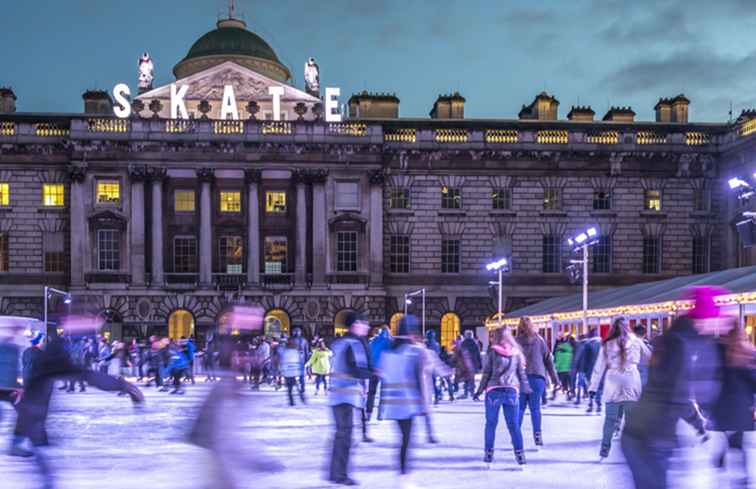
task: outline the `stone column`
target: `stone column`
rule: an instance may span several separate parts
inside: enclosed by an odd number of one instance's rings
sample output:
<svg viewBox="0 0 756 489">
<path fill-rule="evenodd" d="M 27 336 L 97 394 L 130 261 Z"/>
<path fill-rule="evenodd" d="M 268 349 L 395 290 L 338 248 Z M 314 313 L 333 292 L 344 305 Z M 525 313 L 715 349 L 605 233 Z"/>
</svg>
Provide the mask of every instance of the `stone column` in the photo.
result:
<svg viewBox="0 0 756 489">
<path fill-rule="evenodd" d="M 306 284 L 306 277 L 307 265 L 306 261 L 307 229 L 307 209 L 306 194 L 307 174 L 301 170 L 292 172 L 296 186 L 296 242 L 295 273 L 295 283 L 301 287 Z"/>
<path fill-rule="evenodd" d="M 86 264 L 91 263 L 91 257 L 87 254 L 89 250 L 88 243 L 88 234 L 86 200 L 86 163 L 68 166 L 70 181 L 70 272 L 72 287 L 85 287 Z"/>
<path fill-rule="evenodd" d="M 131 281 L 132 285 L 140 287 L 145 286 L 145 258 L 146 254 L 145 241 L 145 230 L 144 181 L 146 177 L 146 167 L 143 165 L 129 165 L 129 173 L 131 189 L 130 208 L 130 249 Z"/>
<path fill-rule="evenodd" d="M 328 231 L 325 185 L 328 175 L 326 170 L 317 170 L 311 174 L 313 185 L 313 286 L 325 286 L 326 263 L 326 259 L 328 251 L 328 241 L 327 237 Z"/>
<path fill-rule="evenodd" d="M 163 229 L 164 225 L 163 220 L 163 184 L 167 173 L 166 168 L 160 167 L 148 167 L 148 175 L 152 183 L 152 194 L 151 199 L 152 205 L 151 228 L 151 285 L 154 287 L 162 287 L 164 284 L 164 246 Z"/>
<path fill-rule="evenodd" d="M 203 168 L 196 170 L 197 177 L 200 182 L 200 218 L 199 241 L 199 281 L 201 286 L 206 287 L 212 286 L 212 260 L 213 256 L 212 241 L 212 183 L 214 179 L 214 169 L 208 168 Z"/>
<path fill-rule="evenodd" d="M 370 206 L 368 235 L 369 245 L 369 262 L 370 284 L 380 286 L 383 281 L 383 194 L 384 174 L 382 169 L 373 171 L 369 175 L 369 185 L 370 183 L 369 198 Z"/>
<path fill-rule="evenodd" d="M 245 180 L 247 184 L 247 257 L 247 285 L 254 288 L 260 284 L 260 237 L 259 208 L 259 183 L 261 180 L 262 171 L 258 169 L 247 169 L 245 172 Z"/>
</svg>

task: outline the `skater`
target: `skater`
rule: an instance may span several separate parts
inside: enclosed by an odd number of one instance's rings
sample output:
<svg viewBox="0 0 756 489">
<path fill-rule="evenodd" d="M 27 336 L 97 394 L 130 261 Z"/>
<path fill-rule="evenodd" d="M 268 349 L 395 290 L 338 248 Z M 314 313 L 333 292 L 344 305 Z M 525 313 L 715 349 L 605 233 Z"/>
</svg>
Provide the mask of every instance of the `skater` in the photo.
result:
<svg viewBox="0 0 756 489">
<path fill-rule="evenodd" d="M 518 344 L 505 328 L 494 330 L 491 348 L 486 356 L 481 383 L 475 396 L 476 400 L 485 393 L 485 410 L 486 414 L 484 460 L 485 464 L 491 464 L 493 460 L 496 428 L 498 424 L 500 409 L 503 413 L 512 442 L 516 463 L 521 466 L 526 463 L 520 418 L 521 414 L 519 403 L 522 395 L 527 396 L 532 393 L 528 380 L 525 367 L 525 360 Z"/>
<path fill-rule="evenodd" d="M 426 427 L 428 443 L 433 444 L 439 443 L 434 432 L 431 413 L 431 405 L 437 405 L 440 399 L 441 393 L 440 379 L 446 378 L 451 375 L 452 371 L 440 358 L 436 351 L 427 346 L 422 349 L 424 356 L 423 360 L 424 370 L 424 377 L 426 384 L 424 391 L 427 397 L 424 399 L 425 403 L 424 415 Z M 435 342 L 435 333 L 430 338 Z M 440 352 L 440 346 L 436 343 L 434 344 L 438 347 Z M 432 330 L 428 333 L 434 333 Z M 425 338 L 429 338 L 427 334 Z"/>
<path fill-rule="evenodd" d="M 454 359 L 453 355 L 450 355 L 446 347 L 442 345 L 441 350 L 439 357 L 444 364 L 449 368 L 450 374 L 442 378 L 442 383 L 445 387 L 449 396 L 449 401 L 454 403 L 455 397 L 454 398 L 455 391 L 455 384 L 453 381 L 453 376 L 455 369 Z"/>
<path fill-rule="evenodd" d="M 322 383 L 324 394 L 326 394 L 328 390 L 327 376 L 330 375 L 331 367 L 331 358 L 333 354 L 326 346 L 324 341 L 321 339 L 313 351 L 311 356 L 305 366 L 311 368 L 316 377 L 315 382 L 315 396 L 317 396 L 319 392 L 319 388 Z"/>
<path fill-rule="evenodd" d="M 433 329 L 426 332 L 426 340 L 425 345 L 427 349 L 435 354 L 436 358 L 438 358 L 440 354 L 440 345 L 436 339 L 436 333 Z M 439 380 L 441 379 L 435 375 L 431 375 L 431 381 L 433 397 L 433 403 L 437 405 L 440 401 L 442 392 Z"/>
<path fill-rule="evenodd" d="M 283 350 L 281 358 L 281 372 L 284 378 L 290 406 L 295 406 L 294 402 L 293 391 L 297 384 L 297 380 L 302 374 L 304 366 L 300 362 L 301 357 L 296 338 L 291 337 Z M 304 405 L 305 402 L 304 391 L 298 390 L 301 401 Z"/>
<path fill-rule="evenodd" d="M 600 460 L 608 458 L 611 447 L 612 438 L 621 422 L 622 416 L 627 414 L 640 397 L 642 388 L 638 364 L 648 359 L 651 353 L 643 341 L 639 339 L 632 333 L 626 320 L 621 317 L 614 320 L 611 330 L 602 344 L 592 375 L 592 380 L 589 389 L 589 393 L 592 397 L 598 389 L 603 376 L 604 379 L 604 391 L 603 396 L 606 407 L 603 434 L 600 450 Z"/>
<path fill-rule="evenodd" d="M 345 316 L 344 323 L 348 330 L 347 334 L 332 343 L 333 355 L 333 373 L 329 400 L 336 426 L 330 465 L 329 480 L 337 484 L 352 486 L 358 484 L 348 475 L 352 436 L 354 409 L 363 409 L 365 400 L 364 380 L 370 378 L 371 372 L 368 353 L 362 340 L 368 333 L 369 324 L 363 314 L 349 311 Z"/>
<path fill-rule="evenodd" d="M 522 424 L 525 411 L 529 406 L 530 410 L 535 445 L 538 447 L 543 446 L 541 410 L 542 397 L 546 391 L 546 376 L 549 376 L 554 387 L 559 385 L 551 354 L 545 341 L 539 334 L 528 318 L 522 318 L 519 323 L 517 341 L 524 356 L 528 381 L 531 393 L 520 391 L 519 406 L 520 417 L 518 423 Z"/>
<path fill-rule="evenodd" d="M 556 344 L 554 352 L 554 364 L 560 384 L 567 400 L 572 400 L 574 393 L 572 386 L 571 378 L 572 362 L 574 350 L 574 340 L 571 336 L 567 335 Z M 555 384 L 554 386 L 551 399 L 555 401 L 557 389 Z"/>
<path fill-rule="evenodd" d="M 391 337 L 389 327 L 385 325 L 381 327 L 380 331 L 370 342 L 371 365 L 376 368 L 380 363 L 380 359 L 383 353 L 391 348 L 393 340 Z M 368 388 L 368 392 L 366 404 L 366 414 L 368 421 L 372 419 L 372 415 L 374 410 L 377 391 L 380 380 L 380 376 L 375 372 L 369 379 Z"/>
<path fill-rule="evenodd" d="M 587 393 L 587 385 L 591 383 L 593 370 L 598 357 L 598 353 L 601 346 L 601 340 L 598 336 L 596 328 L 591 328 L 579 347 L 575 360 L 575 367 L 579 376 L 582 376 L 580 382 L 584 383 Z M 593 396 L 589 394 L 589 405 L 586 412 L 591 414 L 594 410 L 594 401 L 596 412 L 600 413 L 602 408 L 601 403 L 601 394 L 603 386 L 600 383 L 598 389 Z M 580 403 L 580 397 L 578 393 L 576 404 Z"/>
<path fill-rule="evenodd" d="M 300 354 L 300 362 L 302 367 L 300 376 L 299 377 L 299 389 L 302 396 L 304 398 L 305 390 L 305 374 L 304 365 L 310 357 L 310 347 L 308 341 L 303 337 L 301 328 L 295 327 L 292 333 L 292 338 L 294 341 Z"/>
<path fill-rule="evenodd" d="M 189 362 L 185 352 L 180 346 L 174 344 L 170 349 L 171 356 L 170 361 L 166 369 L 167 374 L 166 378 L 173 378 L 173 389 L 170 394 L 184 395 L 184 390 L 182 386 L 182 378 L 187 374 L 187 370 L 189 367 Z"/>
<path fill-rule="evenodd" d="M 18 343 L 25 327 L 23 321 L 16 321 L 12 319 L 7 323 L 0 324 L 0 401 L 8 402 L 16 409 L 23 396 L 23 387 L 18 381 L 20 372 L 21 348 Z M 24 449 L 22 445 L 24 440 L 20 434 L 14 433 L 10 454 L 20 456 L 30 456 L 34 454 Z"/>
<path fill-rule="evenodd" d="M 464 338 L 455 349 L 456 378 L 456 382 L 463 381 L 464 394 L 459 399 L 466 399 L 474 395 L 475 391 L 475 375 L 480 371 L 482 366 L 479 345 L 474 339 L 472 330 L 465 331 Z"/>
<path fill-rule="evenodd" d="M 414 417 L 426 414 L 426 396 L 427 384 L 425 380 L 426 367 L 424 363 L 427 357 L 421 342 L 422 338 L 417 318 L 412 315 L 405 315 L 400 319 L 398 335 L 394 342 L 393 348 L 383 354 L 379 368 L 381 375 L 381 394 L 379 412 L 379 419 L 396 419 L 401 435 L 401 441 L 399 457 L 400 480 L 399 487 L 411 487 L 409 480 L 409 448 Z"/>
</svg>

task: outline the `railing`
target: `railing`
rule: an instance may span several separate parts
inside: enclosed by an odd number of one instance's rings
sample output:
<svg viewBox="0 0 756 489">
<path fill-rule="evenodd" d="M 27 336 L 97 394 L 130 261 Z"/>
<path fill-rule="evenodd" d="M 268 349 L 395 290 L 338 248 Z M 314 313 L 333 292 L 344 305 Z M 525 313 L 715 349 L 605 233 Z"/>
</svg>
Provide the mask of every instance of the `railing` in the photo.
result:
<svg viewBox="0 0 756 489">
<path fill-rule="evenodd" d="M 751 119 L 745 121 L 741 123 L 738 129 L 738 133 L 741 137 L 750 135 L 756 131 L 756 119 Z"/>
<path fill-rule="evenodd" d="M 190 133 L 195 132 L 196 128 L 195 122 L 193 120 L 179 119 L 170 119 L 165 121 L 165 132 L 170 133 Z"/>
<path fill-rule="evenodd" d="M 667 138 L 666 134 L 662 134 L 651 131 L 639 131 L 636 136 L 636 143 L 639 145 L 667 144 Z"/>
<path fill-rule="evenodd" d="M 164 274 L 166 286 L 171 287 L 190 288 L 196 288 L 199 282 L 197 273 L 175 273 L 166 273 Z"/>
<path fill-rule="evenodd" d="M 486 143 L 499 144 L 513 144 L 518 142 L 519 138 L 519 132 L 516 130 L 492 129 L 488 129 L 485 133 L 485 137 Z"/>
<path fill-rule="evenodd" d="M 263 135 L 288 135 L 292 134 L 292 125 L 290 122 L 282 121 L 266 121 L 262 123 L 261 131 Z"/>
<path fill-rule="evenodd" d="M 615 131 L 604 131 L 602 132 L 588 133 L 585 138 L 585 142 L 591 144 L 600 144 L 611 145 L 619 143 L 619 133 Z"/>
<path fill-rule="evenodd" d="M 130 119 L 108 118 L 91 118 L 87 120 L 89 132 L 120 133 L 127 133 L 130 129 Z"/>
<path fill-rule="evenodd" d="M 35 135 L 43 137 L 67 137 L 70 133 L 69 129 L 62 127 L 55 123 L 37 123 L 34 125 L 35 129 Z"/>
<path fill-rule="evenodd" d="M 368 284 L 369 280 L 369 273 L 363 272 L 335 272 L 326 274 L 327 281 L 331 284 Z"/>
<path fill-rule="evenodd" d="M 262 288 L 271 291 L 287 291 L 293 289 L 295 285 L 295 279 L 294 274 L 288 273 L 266 273 L 260 275 L 260 284 Z"/>
<path fill-rule="evenodd" d="M 16 133 L 16 126 L 14 122 L 6 121 L 2 121 L 0 124 L 0 136 L 14 136 Z"/>
<path fill-rule="evenodd" d="M 568 131 L 564 130 L 542 130 L 537 132 L 536 141 L 539 144 L 567 144 L 569 138 Z"/>
<path fill-rule="evenodd" d="M 246 274 L 240 273 L 235 274 L 225 273 L 213 273 L 213 282 L 216 287 L 221 290 L 236 290 L 242 288 L 246 285 Z"/>
<path fill-rule="evenodd" d="M 705 145 L 710 144 L 711 140 L 710 139 L 710 135 L 706 133 L 700 132 L 686 132 L 686 145 L 692 146 L 701 145 Z"/>
<path fill-rule="evenodd" d="M 243 134 L 244 130 L 244 121 L 240 120 L 217 120 L 213 122 L 213 130 L 214 134 L 219 134 L 223 135 L 230 134 Z"/>
<path fill-rule="evenodd" d="M 436 129 L 435 134 L 435 141 L 439 143 L 464 143 L 468 142 L 469 136 L 468 130 L 464 129 Z"/>
<path fill-rule="evenodd" d="M 367 124 L 363 123 L 330 123 L 328 126 L 328 132 L 332 135 L 345 136 L 362 137 L 367 135 Z"/>
<path fill-rule="evenodd" d="M 391 129 L 387 129 L 384 133 L 384 142 L 400 142 L 415 143 L 417 139 L 416 130 L 415 128 L 395 128 Z"/>
<path fill-rule="evenodd" d="M 85 282 L 90 283 L 121 283 L 128 284 L 131 280 L 131 275 L 127 273 L 115 272 L 91 272 L 85 274 Z"/>
</svg>

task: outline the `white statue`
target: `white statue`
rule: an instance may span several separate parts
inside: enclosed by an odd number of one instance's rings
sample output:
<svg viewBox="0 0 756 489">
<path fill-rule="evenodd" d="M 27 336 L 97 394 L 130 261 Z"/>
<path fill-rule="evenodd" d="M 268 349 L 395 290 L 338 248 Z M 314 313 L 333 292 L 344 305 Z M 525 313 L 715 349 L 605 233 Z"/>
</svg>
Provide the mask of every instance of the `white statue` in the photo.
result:
<svg viewBox="0 0 756 489">
<path fill-rule="evenodd" d="M 139 71 L 139 77 L 138 86 L 140 93 L 153 89 L 154 71 L 154 65 L 150 56 L 147 52 L 144 52 L 139 59 L 138 67 Z"/>
<path fill-rule="evenodd" d="M 319 96 L 319 87 L 320 83 L 319 78 L 319 67 L 313 57 L 310 57 L 306 63 L 304 69 L 305 91 L 310 94 L 315 96 Z"/>
</svg>

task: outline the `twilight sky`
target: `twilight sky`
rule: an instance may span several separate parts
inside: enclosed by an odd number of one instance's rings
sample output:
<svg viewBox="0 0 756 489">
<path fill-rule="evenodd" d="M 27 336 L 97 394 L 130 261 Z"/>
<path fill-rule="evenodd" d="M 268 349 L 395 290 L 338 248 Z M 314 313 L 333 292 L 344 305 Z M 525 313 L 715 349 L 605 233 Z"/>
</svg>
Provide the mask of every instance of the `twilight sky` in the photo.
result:
<svg viewBox="0 0 756 489">
<path fill-rule="evenodd" d="M 561 100 L 559 115 L 563 120 L 572 104 L 591 105 L 600 119 L 610 105 L 631 105 L 641 120 L 653 120 L 653 106 L 659 97 L 684 92 L 691 100 L 691 121 L 726 122 L 731 100 L 736 117 L 742 108 L 756 106 L 756 41 L 751 45 L 756 29 L 756 0 L 265 0 L 237 0 L 237 10 L 250 29 L 266 39 L 294 75 L 293 84 L 302 88 L 302 67 L 308 56 L 315 56 L 321 68 L 321 85 L 342 87 L 342 103 L 353 93 L 362 90 L 395 92 L 401 100 L 401 117 L 426 117 L 437 95 L 458 90 L 467 98 L 467 118 L 516 118 L 519 108 L 544 89 Z M 138 56 L 147 49 L 156 63 L 156 86 L 173 81 L 172 69 L 197 38 L 214 27 L 218 14 L 227 12 L 227 0 L 28 0 L 5 3 L 0 21 L 1 86 L 12 86 L 18 97 L 18 111 L 43 112 L 82 112 L 81 93 L 89 87 L 110 90 L 119 81 L 127 82 L 135 93 Z"/>
</svg>

